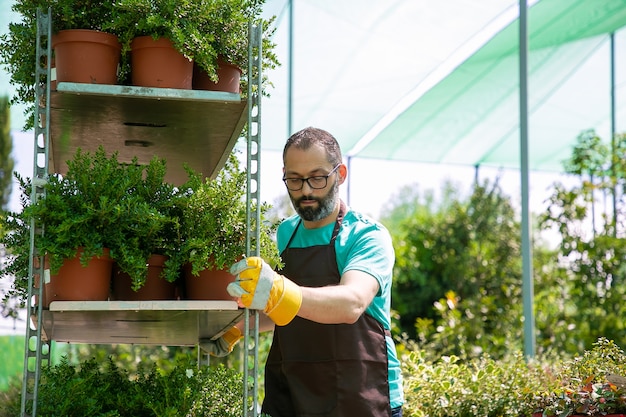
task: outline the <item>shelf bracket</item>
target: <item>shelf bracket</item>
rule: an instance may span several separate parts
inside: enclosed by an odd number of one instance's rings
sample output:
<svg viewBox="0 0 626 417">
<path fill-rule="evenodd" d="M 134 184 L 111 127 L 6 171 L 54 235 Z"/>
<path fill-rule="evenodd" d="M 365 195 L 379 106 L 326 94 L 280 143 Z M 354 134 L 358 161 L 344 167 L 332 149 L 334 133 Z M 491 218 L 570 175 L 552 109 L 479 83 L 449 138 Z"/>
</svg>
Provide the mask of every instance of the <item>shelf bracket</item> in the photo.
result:
<svg viewBox="0 0 626 417">
<path fill-rule="evenodd" d="M 37 399 L 41 373 L 42 363 L 50 363 L 50 343 L 42 341 L 42 321 L 44 256 L 35 249 L 35 236 L 44 234 L 44 228 L 31 219 L 30 228 L 30 254 L 28 280 L 28 294 L 26 306 L 28 312 L 25 341 L 21 404 L 21 417 L 34 417 L 37 413 Z M 45 197 L 45 186 L 48 176 L 48 161 L 50 113 L 51 46 L 52 26 L 51 11 L 50 7 L 45 14 L 38 8 L 37 13 L 36 64 L 35 80 L 34 147 L 33 175 L 30 198 L 33 202 Z"/>
<path fill-rule="evenodd" d="M 248 89 L 247 93 L 248 107 L 247 146 L 247 186 L 246 190 L 247 206 L 247 228 L 246 247 L 248 256 L 259 256 L 260 252 L 259 242 L 260 238 L 261 207 L 260 192 L 261 114 L 262 79 L 262 41 L 263 29 L 261 21 L 249 24 L 248 67 Z M 244 383 L 244 394 L 243 403 L 244 417 L 248 416 L 255 417 L 259 415 L 258 404 L 256 404 L 258 397 L 258 380 L 259 315 L 258 310 L 246 310 L 244 325 Z"/>
</svg>

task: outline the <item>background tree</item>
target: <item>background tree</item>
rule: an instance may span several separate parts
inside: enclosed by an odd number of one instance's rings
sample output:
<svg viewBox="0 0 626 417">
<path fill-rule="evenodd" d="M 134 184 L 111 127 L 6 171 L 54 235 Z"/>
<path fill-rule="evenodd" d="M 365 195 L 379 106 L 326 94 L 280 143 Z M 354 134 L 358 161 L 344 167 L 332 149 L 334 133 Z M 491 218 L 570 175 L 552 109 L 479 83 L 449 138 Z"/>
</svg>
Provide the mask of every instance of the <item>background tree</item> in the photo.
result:
<svg viewBox="0 0 626 417">
<path fill-rule="evenodd" d="M 520 229 L 512 203 L 502 192 L 497 182 L 475 186 L 470 196 L 464 201 L 460 199 L 461 193 L 449 183 L 445 185 L 440 202 L 435 206 L 432 195 L 403 202 L 384 222 L 389 225 L 395 242 L 396 256 L 395 282 L 393 292 L 393 306 L 400 316 L 400 325 L 410 338 L 416 338 L 421 343 L 437 343 L 436 349 L 463 356 L 473 355 L 488 348 L 492 350 L 505 349 L 510 342 L 507 338 L 509 330 L 519 325 L 521 289 Z M 438 331 L 437 317 L 445 318 L 450 334 L 445 331 Z M 463 311 L 457 307 L 463 301 Z"/>
<path fill-rule="evenodd" d="M 592 129 L 581 133 L 570 158 L 565 165 L 566 171 L 574 178 L 578 178 L 579 182 L 569 188 L 560 183 L 555 184 L 555 190 L 549 201 L 549 208 L 541 218 L 541 227 L 556 229 L 560 235 L 559 269 L 561 275 L 567 276 L 567 285 L 564 289 L 563 299 L 575 300 L 575 308 L 564 311 L 563 318 L 568 324 L 571 334 L 575 335 L 569 342 L 574 345 L 587 347 L 601 336 L 613 340 L 621 346 L 626 345 L 626 284 L 626 239 L 626 208 L 624 198 L 626 183 L 626 134 L 616 134 L 611 148 L 604 144 Z"/>
<path fill-rule="evenodd" d="M 10 131 L 10 116 L 9 99 L 7 95 L 0 98 L 0 203 L 2 208 L 6 208 L 9 201 L 12 189 L 12 183 L 14 167 L 14 161 L 11 154 L 13 149 L 12 144 L 12 137 Z"/>
<path fill-rule="evenodd" d="M 9 99 L 7 95 L 0 97 L 0 203 L 2 211 L 0 215 L 4 215 L 4 210 L 6 210 L 11 194 L 14 165 L 14 161 L 11 155 L 12 149 L 12 137 L 10 131 L 10 116 Z M 0 282 L 0 313 L 4 317 L 12 317 L 17 320 L 18 314 L 18 303 L 11 300 L 4 302 L 5 294 L 4 285 L 8 285 L 11 283 L 6 283 Z M 0 247 L 0 256 L 3 260 L 6 255 L 4 247 Z M 1 229 L 0 233 L 5 233 Z"/>
<path fill-rule="evenodd" d="M 389 228 L 393 236 L 396 258 L 392 305 L 398 316 L 399 333 L 405 333 L 405 343 L 412 339 L 421 348 L 436 355 L 456 355 L 462 358 L 476 357 L 484 352 L 499 358 L 512 349 L 523 349 L 522 277 L 519 216 L 509 197 L 504 194 L 497 182 L 485 182 L 481 185 L 475 184 L 468 196 L 450 183 L 445 184 L 438 200 L 433 192 L 420 193 L 418 187 L 407 187 L 398 194 L 395 205 L 388 208 L 382 220 Z M 575 309 L 577 301 L 563 296 L 568 293 L 569 277 L 558 265 L 558 257 L 554 249 L 550 249 L 537 229 L 533 243 L 536 329 L 538 350 L 565 348 L 574 353 L 577 346 L 572 342 L 571 323 L 566 317 Z"/>
</svg>

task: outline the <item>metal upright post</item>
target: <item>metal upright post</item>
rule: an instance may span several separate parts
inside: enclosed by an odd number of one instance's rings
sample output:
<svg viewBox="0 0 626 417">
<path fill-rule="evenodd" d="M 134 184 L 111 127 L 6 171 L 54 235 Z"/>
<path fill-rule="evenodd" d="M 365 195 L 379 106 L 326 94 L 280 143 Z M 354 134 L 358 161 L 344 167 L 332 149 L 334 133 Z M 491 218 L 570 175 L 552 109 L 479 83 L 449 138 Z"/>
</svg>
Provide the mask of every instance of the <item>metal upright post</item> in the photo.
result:
<svg viewBox="0 0 626 417">
<path fill-rule="evenodd" d="M 262 41 L 263 29 L 260 21 L 255 24 L 249 23 L 248 72 L 247 100 L 248 104 L 247 145 L 247 230 L 246 251 L 249 256 L 259 256 L 260 252 L 259 242 L 260 236 L 261 207 L 260 196 L 260 162 L 261 140 L 261 108 L 262 86 Z M 244 322 L 244 373 L 244 415 L 255 417 L 258 415 L 257 403 L 258 395 L 258 373 L 259 313 L 255 310 L 246 310 Z"/>
<path fill-rule="evenodd" d="M 44 255 L 38 253 L 35 244 L 35 237 L 44 233 L 43 225 L 38 225 L 31 219 L 30 228 L 30 258 L 29 265 L 27 309 L 28 314 L 26 327 L 23 377 L 22 384 L 21 417 L 37 416 L 37 400 L 42 362 L 50 363 L 50 345 L 42 341 L 42 317 L 43 289 L 45 281 L 44 270 Z M 33 172 L 32 185 L 30 198 L 33 202 L 45 197 L 44 187 L 48 177 L 48 158 L 50 115 L 51 46 L 51 34 L 52 30 L 51 11 L 49 8 L 45 14 L 37 10 L 37 22 L 34 123 L 35 128 Z"/>
</svg>

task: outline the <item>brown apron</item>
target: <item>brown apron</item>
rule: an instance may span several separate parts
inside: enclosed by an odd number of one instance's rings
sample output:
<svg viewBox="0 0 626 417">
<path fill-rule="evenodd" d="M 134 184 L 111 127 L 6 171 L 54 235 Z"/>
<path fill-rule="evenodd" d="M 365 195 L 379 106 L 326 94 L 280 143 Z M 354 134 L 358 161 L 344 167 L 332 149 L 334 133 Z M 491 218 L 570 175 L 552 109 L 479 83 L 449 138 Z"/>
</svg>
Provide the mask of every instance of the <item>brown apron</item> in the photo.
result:
<svg viewBox="0 0 626 417">
<path fill-rule="evenodd" d="M 265 399 L 261 411 L 273 417 L 300 417 L 315 416 L 338 417 L 391 417 L 389 394 L 387 352 L 384 329 L 379 322 L 367 314 L 363 314 L 355 324 L 320 324 L 298 317 L 285 326 L 276 326 L 265 370 Z M 285 267 L 281 272 L 300 286 L 319 287 L 338 284 L 340 280 L 335 253 L 335 242 L 346 209 L 342 201 L 340 212 L 329 244 L 304 248 L 289 248 L 298 226 L 282 254 Z"/>
</svg>

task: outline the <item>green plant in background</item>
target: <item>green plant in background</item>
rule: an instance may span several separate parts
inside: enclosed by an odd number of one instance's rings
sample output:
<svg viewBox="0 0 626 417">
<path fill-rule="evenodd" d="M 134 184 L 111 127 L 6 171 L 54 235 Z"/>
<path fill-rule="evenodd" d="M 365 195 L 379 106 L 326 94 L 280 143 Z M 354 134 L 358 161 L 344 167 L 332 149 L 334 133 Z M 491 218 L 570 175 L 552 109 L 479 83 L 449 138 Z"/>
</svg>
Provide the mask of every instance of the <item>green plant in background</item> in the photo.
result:
<svg viewBox="0 0 626 417">
<path fill-rule="evenodd" d="M 522 330 L 518 323 L 521 315 L 521 273 L 519 237 L 519 223 L 515 221 L 515 212 L 511 202 L 498 183 L 485 182 L 474 186 L 468 197 L 459 197 L 463 193 L 449 182 L 442 190 L 441 201 L 436 201 L 431 193 L 417 194 L 416 189 L 408 187 L 399 193 L 399 204 L 382 221 L 391 230 L 396 254 L 392 292 L 392 307 L 399 313 L 401 332 L 444 355 L 457 356 L 463 359 L 487 352 L 497 357 L 509 351 L 512 341 L 522 340 L 517 337 L 508 337 L 517 329 Z"/>
<path fill-rule="evenodd" d="M 537 393 L 558 386 L 558 383 L 544 367 L 536 361 L 528 362 L 521 353 L 514 351 L 502 359 L 496 360 L 485 354 L 471 360 L 463 361 L 454 356 L 446 356 L 435 358 L 425 350 L 417 350 L 402 359 L 403 367 L 405 397 L 406 401 L 403 410 L 406 417 L 488 416 L 493 417 L 512 417 L 529 416 L 533 411 Z"/>
<path fill-rule="evenodd" d="M 564 310 L 560 321 L 567 324 L 570 330 L 568 336 L 576 341 L 579 348 L 589 346 L 600 337 L 611 339 L 623 346 L 626 342 L 623 319 L 626 315 L 626 286 L 620 284 L 626 276 L 623 260 L 626 256 L 626 242 L 623 238 L 625 232 L 624 221 L 626 214 L 625 196 L 626 182 L 626 134 L 616 134 L 611 145 L 601 140 L 593 130 L 580 133 L 570 158 L 563 164 L 572 181 L 566 185 L 560 182 L 553 184 L 554 191 L 548 201 L 548 208 L 539 217 L 539 223 L 543 230 L 554 230 L 559 236 L 557 260 L 559 264 L 558 274 L 567 278 L 567 285 L 562 287 L 562 300 L 572 300 L 573 307 Z"/>
<path fill-rule="evenodd" d="M 11 133 L 11 126 L 9 100 L 8 96 L 0 96 L 0 170 L 3 174 L 0 178 L 0 206 L 4 208 L 9 202 L 12 190 L 12 177 L 10 174 L 14 169 L 15 162 L 12 156 L 13 146 L 13 139 Z"/>
<path fill-rule="evenodd" d="M 399 315 L 397 332 L 417 341 L 421 348 L 466 359 L 485 352 L 497 358 L 513 348 L 521 349 L 523 340 L 521 282 L 520 228 L 512 200 L 504 194 L 497 184 L 475 184 L 468 198 L 459 190 L 448 185 L 441 189 L 439 200 L 430 192 L 418 193 L 419 187 L 405 187 L 393 198 L 394 205 L 382 220 L 392 233 L 396 255 L 392 307 Z M 626 343 L 623 318 L 626 314 L 626 286 L 620 284 L 626 276 L 623 260 L 626 256 L 624 233 L 626 174 L 626 135 L 616 135 L 613 150 L 593 132 L 583 132 L 566 166 L 574 181 L 554 185 L 554 193 L 547 202 L 548 209 L 537 215 L 536 228 L 533 232 L 533 270 L 537 353 L 555 348 L 565 355 L 573 355 L 589 347 L 600 337 L 607 337 L 623 347 Z M 552 239 L 558 238 L 557 245 L 541 240 L 544 233 Z"/>
<path fill-rule="evenodd" d="M 596 416 L 611 414 L 622 414 L 626 412 L 626 353 L 613 341 L 600 337 L 591 350 L 585 351 L 583 355 L 563 363 L 557 374 L 561 385 L 539 397 L 535 408 L 545 416 L 552 416 L 565 417 L 573 415 Z"/>
<path fill-rule="evenodd" d="M 0 277 L 11 282 L 11 286 L 3 292 L 2 305 L 7 308 L 6 315 L 17 318 L 19 308 L 24 308 L 28 293 L 28 274 L 30 254 L 30 220 L 24 216 L 23 209 L 29 204 L 31 184 L 29 179 L 25 179 L 17 173 L 13 173 L 21 191 L 20 198 L 21 210 L 16 212 L 4 211 L 0 214 L 0 219 L 2 232 L 0 236 L 0 244 L 6 251 L 6 257 L 0 271 Z"/>
</svg>

